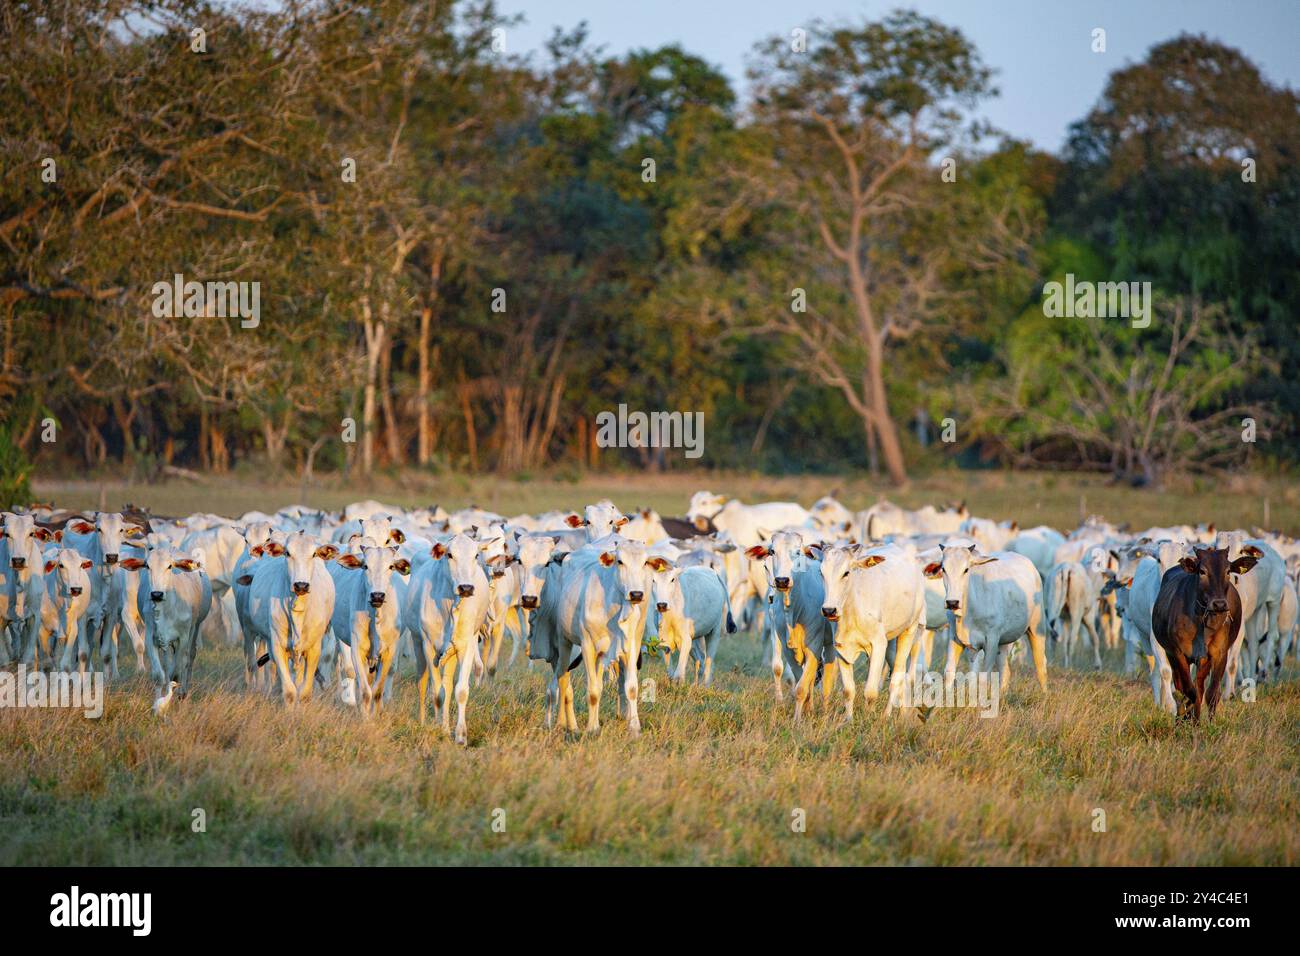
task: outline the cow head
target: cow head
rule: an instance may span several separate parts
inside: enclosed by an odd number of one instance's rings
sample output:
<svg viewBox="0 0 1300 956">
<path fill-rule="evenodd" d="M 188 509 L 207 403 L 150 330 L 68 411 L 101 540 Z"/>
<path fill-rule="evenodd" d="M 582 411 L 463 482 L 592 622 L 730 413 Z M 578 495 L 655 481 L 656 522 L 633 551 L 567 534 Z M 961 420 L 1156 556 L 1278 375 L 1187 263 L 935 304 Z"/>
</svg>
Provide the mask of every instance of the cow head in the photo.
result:
<svg viewBox="0 0 1300 956">
<path fill-rule="evenodd" d="M 647 548 L 643 543 L 631 541 L 619 541 L 613 549 L 602 552 L 598 558 L 603 567 L 615 569 L 620 600 L 634 606 L 643 603 L 648 587 L 648 568 L 650 560 L 647 556 Z"/>
<path fill-rule="evenodd" d="M 71 524 L 78 533 L 86 534 L 92 531 L 98 535 L 100 547 L 106 567 L 117 564 L 122 549 L 126 528 L 125 520 L 120 513 L 98 512 L 94 524 L 87 529 L 84 522 Z"/>
<path fill-rule="evenodd" d="M 41 563 L 41 543 L 51 541 L 54 536 L 48 529 L 37 527 L 33 515 L 4 512 L 0 533 L 8 543 L 9 564 L 12 570 L 23 572 L 39 567 Z"/>
<path fill-rule="evenodd" d="M 526 610 L 534 610 L 539 606 L 541 592 L 545 579 L 544 569 L 552 557 L 556 543 L 552 537 L 542 535 L 520 537 L 517 541 L 516 572 L 520 606 Z"/>
<path fill-rule="evenodd" d="M 166 546 L 150 549 L 142 565 L 148 568 L 150 588 L 149 598 L 156 608 L 173 589 L 173 575 L 177 573 L 192 573 L 200 570 L 201 566 L 199 560 L 180 551 Z M 142 566 L 138 559 L 128 558 L 123 560 L 122 565 L 127 571 Z"/>
<path fill-rule="evenodd" d="M 861 553 L 855 548 L 830 548 L 823 553 L 820 569 L 824 591 L 822 614 L 829 621 L 838 621 L 840 612 L 845 605 L 851 583 L 850 576 L 854 570 L 870 568 L 885 561 L 887 556 L 876 553 Z"/>
<path fill-rule="evenodd" d="M 941 545 L 943 555 L 940 569 L 944 585 L 946 608 L 957 618 L 961 618 L 966 611 L 970 569 L 995 561 L 995 557 L 985 556 L 976 554 L 976 545 L 967 546 L 950 547 Z"/>
<path fill-rule="evenodd" d="M 332 544 L 317 545 L 314 537 L 302 531 L 288 535 L 282 547 L 270 541 L 266 546 L 265 553 L 271 554 L 280 549 L 286 559 L 286 567 L 292 591 L 295 596 L 301 596 L 309 594 L 317 560 L 326 561 L 336 558 L 340 550 Z"/>
<path fill-rule="evenodd" d="M 447 543 L 438 542 L 433 545 L 431 553 L 435 560 L 445 560 L 457 598 L 467 598 L 486 594 L 489 586 L 489 580 L 480 559 L 481 543 L 463 533 L 458 533 Z"/>
<path fill-rule="evenodd" d="M 805 545 L 799 533 L 782 531 L 772 535 L 767 544 L 758 544 L 746 550 L 745 554 L 752 560 L 762 562 L 768 585 L 782 595 L 784 605 L 788 608 L 795 572 L 807 569 L 809 558 L 816 559 L 822 555 L 819 545 Z"/>
<path fill-rule="evenodd" d="M 656 610 L 661 614 L 671 612 L 681 613 L 684 609 L 684 596 L 680 587 L 679 576 L 682 569 L 674 565 L 665 558 L 656 556 L 647 560 L 647 566 L 650 570 L 651 597 Z"/>
<path fill-rule="evenodd" d="M 371 543 L 360 549 L 358 553 L 341 555 L 336 559 L 340 565 L 365 573 L 369 606 L 379 608 L 385 606 L 391 587 L 391 576 L 394 572 L 404 574 L 409 572 L 409 562 L 401 557 L 396 547 L 388 546 L 378 546 Z"/>
<path fill-rule="evenodd" d="M 1196 548 L 1192 556 L 1182 558 L 1180 564 L 1185 572 L 1197 576 L 1198 606 L 1210 621 L 1219 620 L 1229 611 L 1228 593 L 1230 585 L 1229 574 L 1238 574 L 1247 572 L 1256 564 L 1257 556 L 1247 554 L 1230 561 L 1228 548 Z"/>
<path fill-rule="evenodd" d="M 693 494 L 690 500 L 686 517 L 699 531 L 705 532 L 709 531 L 710 523 L 721 511 L 729 500 L 727 496 L 714 494 L 706 491 L 700 491 Z"/>
<path fill-rule="evenodd" d="M 58 593 L 63 598 L 75 598 L 87 592 L 90 585 L 88 572 L 93 566 L 93 562 L 71 548 L 56 548 L 48 552 L 43 566 L 45 575 L 55 574 Z"/>
</svg>

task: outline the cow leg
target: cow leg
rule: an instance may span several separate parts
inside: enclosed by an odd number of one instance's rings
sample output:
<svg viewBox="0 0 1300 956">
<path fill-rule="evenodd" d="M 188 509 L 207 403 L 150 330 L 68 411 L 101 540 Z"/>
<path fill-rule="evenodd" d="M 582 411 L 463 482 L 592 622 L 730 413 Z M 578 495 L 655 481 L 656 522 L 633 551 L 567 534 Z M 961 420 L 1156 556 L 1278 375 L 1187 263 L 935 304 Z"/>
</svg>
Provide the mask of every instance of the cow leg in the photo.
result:
<svg viewBox="0 0 1300 956">
<path fill-rule="evenodd" d="M 1193 723 L 1199 722 L 1200 716 L 1200 700 L 1191 676 L 1188 663 L 1182 654 L 1178 654 L 1170 661 L 1174 683 L 1177 689 L 1184 699 L 1178 708 L 1180 718 L 1185 718 L 1190 710 Z"/>
<path fill-rule="evenodd" d="M 1083 622 L 1083 626 L 1089 632 L 1093 655 L 1095 669 L 1101 670 L 1103 665 L 1101 655 L 1101 650 L 1102 640 L 1092 615 L 1084 615 Z"/>
<path fill-rule="evenodd" d="M 600 731 L 599 708 L 603 682 L 601 654 L 596 650 L 595 643 L 584 637 L 582 645 L 582 656 L 586 673 L 588 686 L 587 690 L 589 708 L 586 732 L 592 735 Z"/>
<path fill-rule="evenodd" d="M 953 637 L 949 642 L 949 649 L 944 670 L 945 700 L 954 688 L 956 672 L 964 647 Z"/>
<path fill-rule="evenodd" d="M 622 663 L 624 671 L 622 693 L 627 703 L 627 712 L 628 730 L 631 736 L 635 737 L 639 735 L 640 729 L 638 698 L 639 694 L 638 673 L 636 662 L 637 648 L 625 647 L 626 656 Z"/>
<path fill-rule="evenodd" d="M 1151 643 L 1152 655 L 1155 665 L 1152 678 L 1153 686 L 1157 695 L 1157 706 L 1172 714 L 1176 714 L 1178 709 L 1173 696 L 1173 672 L 1167 656 L 1163 648 L 1154 639 Z"/>
<path fill-rule="evenodd" d="M 340 700 L 344 705 L 359 707 L 359 686 L 358 675 L 362 669 L 361 663 L 357 658 L 354 639 L 353 647 L 345 645 L 338 650 L 338 684 Z"/>
<path fill-rule="evenodd" d="M 1210 684 L 1206 698 L 1209 720 L 1214 719 L 1219 701 L 1223 678 L 1228 654 L 1212 655 L 1212 667 L 1210 671 Z"/>
<path fill-rule="evenodd" d="M 280 687 L 283 700 L 286 705 L 293 705 L 297 699 L 297 689 L 285 647 L 278 639 L 273 639 L 270 643 L 270 651 L 280 682 Z"/>
<path fill-rule="evenodd" d="M 453 643 L 446 650 L 440 663 L 440 687 L 437 702 L 438 713 L 441 725 L 445 733 L 451 734 L 451 706 L 455 688 L 455 677 L 458 666 L 470 667 L 469 662 L 461 662 L 459 648 Z"/>
<path fill-rule="evenodd" d="M 575 705 L 575 693 L 571 673 L 566 662 L 561 683 L 561 691 L 560 704 L 562 708 L 562 718 L 568 731 L 575 734 L 578 732 L 578 726 Z M 565 645 L 566 649 L 562 656 L 572 663 L 573 655 L 573 646 Z"/>
<path fill-rule="evenodd" d="M 795 707 L 794 720 L 799 721 L 811 697 L 815 681 L 818 674 L 818 661 L 810 655 L 805 662 L 803 671 L 795 688 Z"/>
<path fill-rule="evenodd" d="M 890 678 L 889 693 L 885 708 L 885 716 L 889 715 L 895 706 L 906 709 L 905 695 L 907 682 L 912 672 L 909 662 L 914 642 L 920 643 L 918 631 L 922 631 L 924 627 L 923 622 L 915 628 L 909 628 L 897 637 L 896 662 Z"/>
<path fill-rule="evenodd" d="M 454 739 L 456 744 L 463 745 L 467 744 L 467 711 L 470 677 L 475 670 L 472 652 L 474 647 L 468 646 L 464 653 L 456 655 L 461 658 L 455 686 L 455 693 L 457 708 L 457 714 Z M 476 639 L 476 635 L 471 635 L 467 643 L 472 644 Z"/>
<path fill-rule="evenodd" d="M 775 633 L 773 633 L 771 642 L 772 650 L 771 667 L 774 679 L 775 698 L 778 703 L 783 702 L 783 689 L 784 665 L 783 656 Z"/>
<path fill-rule="evenodd" d="M 844 705 L 844 712 L 843 719 L 845 723 L 850 723 L 853 717 L 856 692 L 856 685 L 852 662 L 837 653 L 835 665 L 839 671 L 840 683 L 842 687 L 841 693 Z"/>
<path fill-rule="evenodd" d="M 420 723 L 425 724 L 427 714 L 427 694 L 431 673 L 434 669 L 431 662 L 432 658 L 432 651 L 429 640 L 420 635 L 416 644 L 417 635 L 413 635 L 414 654 L 417 671 L 418 714 Z"/>
<path fill-rule="evenodd" d="M 882 674 L 886 659 L 888 644 L 882 629 L 868 638 L 870 656 L 868 674 L 865 685 L 864 692 L 865 703 L 869 706 L 875 702 L 879 695 L 882 681 Z M 894 680 L 891 675 L 891 685 Z"/>
</svg>

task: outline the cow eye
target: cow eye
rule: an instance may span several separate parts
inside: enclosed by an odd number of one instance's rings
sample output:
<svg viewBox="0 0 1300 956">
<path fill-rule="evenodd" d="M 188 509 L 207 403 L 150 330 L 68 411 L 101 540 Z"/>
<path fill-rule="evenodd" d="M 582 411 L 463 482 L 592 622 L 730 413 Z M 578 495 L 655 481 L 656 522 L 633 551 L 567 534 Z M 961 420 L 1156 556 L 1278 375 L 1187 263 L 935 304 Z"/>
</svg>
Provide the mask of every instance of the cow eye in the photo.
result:
<svg viewBox="0 0 1300 956">
<path fill-rule="evenodd" d="M 845 571 L 842 576 L 842 578 L 847 578 L 849 575 L 849 571 Z"/>
</svg>

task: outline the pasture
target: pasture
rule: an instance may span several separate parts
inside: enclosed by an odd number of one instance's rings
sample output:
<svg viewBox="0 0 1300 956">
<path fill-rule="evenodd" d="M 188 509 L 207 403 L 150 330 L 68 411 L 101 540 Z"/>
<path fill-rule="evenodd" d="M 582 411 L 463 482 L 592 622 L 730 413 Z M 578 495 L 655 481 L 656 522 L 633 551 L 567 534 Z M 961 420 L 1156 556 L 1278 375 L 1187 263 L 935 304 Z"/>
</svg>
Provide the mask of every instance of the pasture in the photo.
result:
<svg viewBox="0 0 1300 956">
<path fill-rule="evenodd" d="M 996 719 L 968 710 L 935 710 L 927 720 L 883 718 L 883 703 L 860 707 L 851 725 L 841 723 L 838 703 L 818 704 L 804 724 L 792 725 L 790 703 L 773 702 L 770 672 L 754 634 L 725 638 L 711 687 L 669 685 L 661 662 L 647 657 L 641 676 L 656 683 L 654 702 L 643 699 L 641 737 L 630 739 L 606 692 L 599 737 L 573 737 L 543 728 L 544 668 L 518 659 L 470 696 L 469 747 L 459 748 L 434 724 L 418 725 L 409 663 L 403 667 L 394 701 L 378 719 L 366 721 L 325 694 L 298 708 L 243 690 L 242 660 L 235 647 L 205 641 L 199 652 L 193 695 L 159 719 L 150 710 L 153 688 L 128 659 L 98 721 L 67 711 L 0 710 L 0 862 L 7 864 L 1018 864 L 1293 865 L 1300 861 L 1300 686 L 1293 661 L 1283 682 L 1259 688 L 1255 701 L 1230 700 L 1211 724 L 1181 727 L 1153 708 L 1146 678 L 1124 679 L 1120 650 L 1109 651 L 1102 673 L 1051 666 L 1046 698 L 1021 659 Z M 1193 488 L 1167 495 L 1108 488 L 1087 478 L 992 474 L 931 479 L 896 497 L 902 503 L 963 496 L 984 515 L 1072 526 L 1081 502 L 1117 522 L 1216 520 L 1227 526 L 1256 523 L 1261 495 L 1270 496 L 1274 527 L 1296 531 L 1298 503 L 1291 490 L 1263 483 L 1246 495 L 1218 496 Z M 677 515 L 693 488 L 808 502 L 833 489 L 857 507 L 875 499 L 866 482 L 698 476 L 533 482 L 450 479 L 366 490 L 396 503 L 478 504 L 507 512 L 576 504 L 608 494 L 626 508 L 646 504 Z M 354 488 L 297 489 L 217 482 L 141 488 L 42 484 L 40 496 L 74 508 L 130 500 L 163 513 L 271 508 L 296 500 L 327 507 L 365 496 Z M 203 810 L 205 832 L 193 830 L 196 809 Z"/>
</svg>

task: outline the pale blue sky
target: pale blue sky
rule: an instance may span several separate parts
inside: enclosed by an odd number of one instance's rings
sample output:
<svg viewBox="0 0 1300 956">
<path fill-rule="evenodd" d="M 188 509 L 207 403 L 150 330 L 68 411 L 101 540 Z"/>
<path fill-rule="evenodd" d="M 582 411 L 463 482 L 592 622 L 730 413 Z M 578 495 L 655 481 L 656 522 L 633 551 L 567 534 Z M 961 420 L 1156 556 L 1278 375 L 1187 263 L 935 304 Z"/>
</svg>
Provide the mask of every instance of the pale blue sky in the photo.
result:
<svg viewBox="0 0 1300 956">
<path fill-rule="evenodd" d="M 875 18 L 898 6 L 910 7 L 959 28 L 975 43 L 987 63 L 996 69 L 1000 96 L 986 104 L 984 115 L 1000 128 L 1047 150 L 1061 147 L 1069 124 L 1083 116 L 1099 98 L 1108 74 L 1123 64 L 1140 60 L 1152 44 L 1184 32 L 1205 33 L 1243 51 L 1273 83 L 1300 87 L 1300 0 L 988 0 L 915 0 L 911 3 L 838 0 L 548 0 L 498 0 L 503 13 L 523 13 L 528 20 L 507 36 L 510 52 L 538 51 L 556 24 L 569 28 L 586 19 L 592 40 L 612 55 L 675 42 L 723 69 L 743 93 L 745 59 L 756 40 L 774 34 L 788 35 L 791 29 L 813 19 Z M 1096 26 L 1107 30 L 1107 50 L 1103 55 L 1091 51 L 1091 32 Z"/>
</svg>

